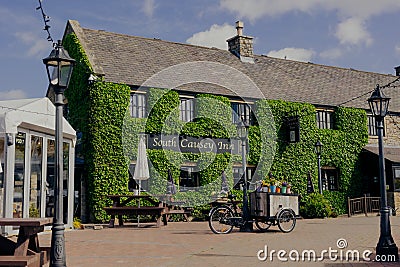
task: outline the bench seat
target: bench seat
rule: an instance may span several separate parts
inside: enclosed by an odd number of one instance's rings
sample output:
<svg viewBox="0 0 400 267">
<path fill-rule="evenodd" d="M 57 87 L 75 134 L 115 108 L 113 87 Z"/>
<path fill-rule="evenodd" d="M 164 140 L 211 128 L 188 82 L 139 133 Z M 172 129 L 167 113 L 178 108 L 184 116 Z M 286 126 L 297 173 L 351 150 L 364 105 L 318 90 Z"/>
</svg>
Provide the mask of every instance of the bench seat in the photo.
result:
<svg viewBox="0 0 400 267">
<path fill-rule="evenodd" d="M 40 254 L 36 254 L 38 255 L 18 256 L 0 256 L 0 266 L 22 266 L 33 267 L 37 267 L 41 266 L 40 259 Z"/>
</svg>

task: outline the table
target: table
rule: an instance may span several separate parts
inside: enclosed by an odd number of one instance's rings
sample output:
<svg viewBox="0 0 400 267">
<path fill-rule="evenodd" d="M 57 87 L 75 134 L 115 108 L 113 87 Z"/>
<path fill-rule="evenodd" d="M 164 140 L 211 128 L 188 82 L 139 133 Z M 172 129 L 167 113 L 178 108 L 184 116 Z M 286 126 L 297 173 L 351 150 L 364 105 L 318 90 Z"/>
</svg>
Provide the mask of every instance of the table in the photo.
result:
<svg viewBox="0 0 400 267">
<path fill-rule="evenodd" d="M 40 247 L 39 242 L 38 233 L 45 231 L 43 226 L 52 224 L 54 218 L 0 218 L 0 226 L 19 226 L 19 232 L 16 242 L 3 236 L 0 236 L 0 266 L 8 266 L 2 264 L 7 264 L 12 265 L 12 263 L 23 262 L 28 266 L 39 266 L 45 264 L 49 259 L 49 254 L 50 248 Z"/>
<path fill-rule="evenodd" d="M 108 195 L 107 197 L 113 201 L 112 207 L 107 207 L 103 208 L 108 215 L 112 215 L 109 223 L 109 227 L 113 228 L 115 223 L 115 216 L 118 216 L 119 226 L 123 226 L 122 215 L 151 215 L 156 216 L 157 222 L 157 227 L 160 227 L 161 222 L 161 218 L 164 213 L 164 207 L 161 201 L 155 200 L 152 196 L 148 195 Z M 149 201 L 152 206 L 141 206 L 139 202 L 143 199 Z M 139 200 L 138 205 L 127 205 L 133 200 Z M 163 224 L 166 224 L 165 219 Z"/>
</svg>

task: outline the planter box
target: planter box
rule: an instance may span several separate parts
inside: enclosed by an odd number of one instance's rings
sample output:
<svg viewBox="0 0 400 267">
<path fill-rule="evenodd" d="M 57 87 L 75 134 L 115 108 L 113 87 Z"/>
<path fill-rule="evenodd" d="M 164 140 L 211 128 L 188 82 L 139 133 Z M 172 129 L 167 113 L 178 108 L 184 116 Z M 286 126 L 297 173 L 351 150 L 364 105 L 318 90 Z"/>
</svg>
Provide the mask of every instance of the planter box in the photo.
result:
<svg viewBox="0 0 400 267">
<path fill-rule="evenodd" d="M 279 210 L 283 208 L 288 208 L 292 209 L 297 216 L 299 213 L 299 206 L 298 195 L 292 194 L 273 193 L 259 192 L 251 192 L 249 195 L 250 199 L 249 204 L 250 202 L 250 215 L 257 217 L 269 217 L 276 216 Z"/>
</svg>

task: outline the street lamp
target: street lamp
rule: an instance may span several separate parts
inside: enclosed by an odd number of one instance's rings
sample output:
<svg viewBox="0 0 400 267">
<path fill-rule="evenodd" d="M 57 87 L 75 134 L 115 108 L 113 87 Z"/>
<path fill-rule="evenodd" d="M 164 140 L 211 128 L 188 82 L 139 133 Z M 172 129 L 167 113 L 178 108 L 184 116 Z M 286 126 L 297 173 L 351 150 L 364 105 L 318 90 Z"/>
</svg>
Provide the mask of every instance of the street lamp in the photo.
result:
<svg viewBox="0 0 400 267">
<path fill-rule="evenodd" d="M 388 111 L 388 109 L 390 98 L 385 96 L 381 90 L 379 84 L 378 84 L 368 101 L 371 110 L 376 121 L 378 137 L 379 155 L 379 166 L 380 188 L 381 199 L 380 212 L 380 237 L 376 249 L 376 254 L 381 256 L 382 261 L 394 261 L 389 258 L 395 256 L 395 260 L 399 261 L 398 249 L 392 238 L 389 215 L 390 210 L 387 204 L 386 181 L 383 142 L 383 121 Z"/>
<path fill-rule="evenodd" d="M 63 213 L 63 109 L 64 101 L 63 103 L 64 92 L 67 88 L 71 77 L 73 66 L 76 61 L 69 56 L 67 51 L 63 48 L 60 39 L 48 57 L 43 59 L 43 63 L 45 64 L 49 81 L 49 87 L 53 88 L 55 95 L 56 116 L 55 121 L 55 140 L 56 144 L 55 173 L 54 203 L 55 207 L 52 231 L 50 259 L 50 266 L 65 267 L 66 265 L 65 249 Z"/>
<path fill-rule="evenodd" d="M 321 156 L 323 144 L 322 144 L 319 139 L 315 144 L 315 153 L 317 154 L 318 164 L 318 183 L 319 193 L 321 194 L 323 193 L 322 188 L 322 182 L 321 165 Z"/>
<path fill-rule="evenodd" d="M 244 221 L 243 225 L 240 229 L 240 231 L 245 232 L 251 232 L 253 227 L 252 222 L 250 222 L 250 216 L 248 204 L 247 185 L 247 176 L 246 167 L 247 163 L 246 156 L 246 146 L 248 138 L 247 133 L 248 135 L 248 131 L 249 125 L 244 121 L 240 120 L 237 125 L 237 132 L 242 144 L 242 160 L 243 182 L 243 213 L 242 217 Z"/>
</svg>

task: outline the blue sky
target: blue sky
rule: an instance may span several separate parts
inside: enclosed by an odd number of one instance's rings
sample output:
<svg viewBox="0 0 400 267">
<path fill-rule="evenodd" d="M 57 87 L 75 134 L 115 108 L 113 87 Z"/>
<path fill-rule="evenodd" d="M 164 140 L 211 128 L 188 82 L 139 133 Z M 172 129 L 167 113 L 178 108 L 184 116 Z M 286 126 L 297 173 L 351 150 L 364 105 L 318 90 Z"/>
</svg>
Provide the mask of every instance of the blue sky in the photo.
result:
<svg viewBox="0 0 400 267">
<path fill-rule="evenodd" d="M 83 28 L 99 29 L 131 35 L 162 39 L 169 41 L 215 47 L 226 49 L 225 40 L 236 35 L 235 22 L 241 19 L 244 23 L 244 35 L 254 36 L 254 53 L 328 65 L 374 72 L 394 74 L 394 67 L 400 65 L 400 34 L 398 30 L 400 10 L 400 0 L 217 0 L 109 0 L 42 0 L 44 11 L 50 18 L 50 31 L 54 41 L 61 38 L 68 19 L 78 20 Z M 43 29 L 44 24 L 40 13 L 36 8 L 39 4 L 38 0 L 3 0 L 0 4 L 0 67 L 0 100 L 20 98 L 44 97 L 47 87 L 47 79 L 42 59 L 50 53 L 53 45 L 46 40 L 47 34 Z"/>
</svg>

